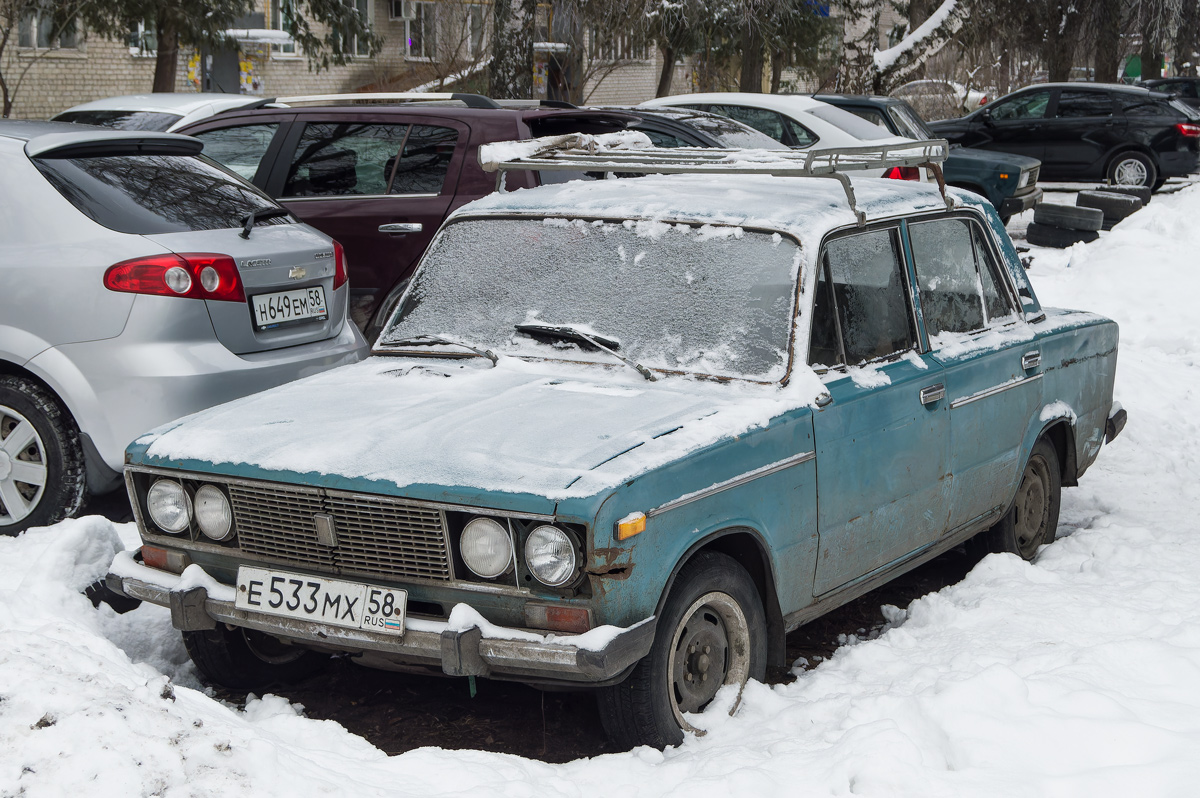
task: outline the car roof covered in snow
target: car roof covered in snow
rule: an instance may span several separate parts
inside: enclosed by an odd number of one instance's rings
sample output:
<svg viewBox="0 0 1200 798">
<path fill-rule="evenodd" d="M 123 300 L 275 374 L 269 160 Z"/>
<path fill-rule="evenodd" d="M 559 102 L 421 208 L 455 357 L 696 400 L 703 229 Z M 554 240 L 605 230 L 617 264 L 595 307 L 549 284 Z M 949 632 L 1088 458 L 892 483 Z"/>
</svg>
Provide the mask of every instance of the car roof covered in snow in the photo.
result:
<svg viewBox="0 0 1200 798">
<path fill-rule="evenodd" d="M 818 242 L 830 230 L 856 222 L 839 181 L 823 177 L 779 177 L 768 175 L 706 175 L 648 175 L 640 178 L 576 181 L 508 192 L 493 193 L 460 208 L 450 218 L 484 215 L 527 215 L 536 217 L 653 220 L 728 225 L 776 230 L 792 234 L 802 242 Z M 851 179 L 859 208 L 871 220 L 905 214 L 946 209 L 946 202 L 934 184 L 864 177 Z M 960 198 L 950 193 L 951 200 L 960 205 Z"/>
</svg>

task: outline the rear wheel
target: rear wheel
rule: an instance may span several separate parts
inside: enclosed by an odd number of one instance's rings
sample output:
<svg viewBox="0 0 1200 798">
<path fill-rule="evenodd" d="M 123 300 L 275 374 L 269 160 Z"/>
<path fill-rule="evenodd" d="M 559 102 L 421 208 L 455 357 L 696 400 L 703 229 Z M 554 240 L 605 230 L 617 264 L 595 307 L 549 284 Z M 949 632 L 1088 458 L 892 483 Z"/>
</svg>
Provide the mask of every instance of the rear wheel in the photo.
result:
<svg viewBox="0 0 1200 798">
<path fill-rule="evenodd" d="M 1061 473 L 1058 455 L 1053 445 L 1044 438 L 1035 445 L 1023 472 L 1012 508 L 1000 521 L 977 537 L 976 542 L 981 554 L 996 552 L 1013 553 L 1028 561 L 1032 560 L 1040 546 L 1053 542 L 1057 529 L 1061 500 Z"/>
<path fill-rule="evenodd" d="M 216 629 L 183 633 L 184 642 L 190 658 L 207 681 L 232 690 L 256 690 L 275 684 L 283 684 L 302 680 L 325 668 L 329 656 L 287 644 L 275 638 L 257 631 L 219 624 Z"/>
<path fill-rule="evenodd" d="M 598 691 L 600 714 L 609 738 L 624 748 L 647 744 L 659 748 L 682 743 L 685 731 L 695 731 L 683 715 L 704 710 L 721 687 L 729 684 L 744 685 L 749 678 L 762 680 L 765 676 L 766 654 L 765 617 L 760 596 L 748 573 L 733 559 L 718 553 L 704 552 L 693 558 L 679 575 L 663 608 L 651 652 L 636 665 L 631 675 L 621 684 Z"/>
<path fill-rule="evenodd" d="M 1 376 L 0 381 L 0 534 L 15 535 L 31 527 L 51 524 L 75 513 L 82 503 L 86 485 L 83 454 L 77 427 L 52 394 L 39 384 L 23 377 Z"/>
<path fill-rule="evenodd" d="M 1110 163 L 1107 176 L 1109 184 L 1115 185 L 1155 187 L 1158 182 L 1158 171 L 1154 164 L 1148 156 L 1136 151 L 1128 151 L 1118 154 Z"/>
</svg>

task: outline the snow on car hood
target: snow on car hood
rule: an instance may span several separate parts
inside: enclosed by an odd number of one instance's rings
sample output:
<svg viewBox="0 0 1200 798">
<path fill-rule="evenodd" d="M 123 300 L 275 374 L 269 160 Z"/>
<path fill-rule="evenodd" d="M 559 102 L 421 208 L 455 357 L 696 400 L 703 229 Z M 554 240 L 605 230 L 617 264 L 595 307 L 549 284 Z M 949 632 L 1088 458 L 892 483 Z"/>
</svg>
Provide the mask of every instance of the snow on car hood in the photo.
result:
<svg viewBox="0 0 1200 798">
<path fill-rule="evenodd" d="M 241 464 L 266 470 L 357 478 L 394 483 L 398 488 L 418 484 L 537 495 L 552 499 L 590 496 L 695 450 L 762 425 L 785 411 L 811 404 L 824 387 L 808 368 L 802 369 L 787 387 L 666 377 L 652 384 L 631 370 L 502 358 L 494 369 L 483 358 L 467 360 L 374 357 L 364 361 L 213 408 L 148 433 L 131 446 L 134 462 L 199 461 L 217 466 Z"/>
</svg>

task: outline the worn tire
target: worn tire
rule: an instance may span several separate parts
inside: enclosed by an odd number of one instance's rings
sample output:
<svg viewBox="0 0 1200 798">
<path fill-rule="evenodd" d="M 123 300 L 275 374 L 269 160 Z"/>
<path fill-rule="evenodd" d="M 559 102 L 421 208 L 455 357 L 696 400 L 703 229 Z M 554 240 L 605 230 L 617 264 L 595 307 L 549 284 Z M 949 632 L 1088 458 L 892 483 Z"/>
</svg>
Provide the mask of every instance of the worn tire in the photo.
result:
<svg viewBox="0 0 1200 798">
<path fill-rule="evenodd" d="M 767 651 L 765 615 L 760 594 L 747 572 L 733 558 L 714 552 L 703 552 L 695 556 L 678 575 L 660 615 L 653 647 L 622 683 L 596 691 L 602 723 L 611 741 L 624 749 L 646 744 L 660 749 L 683 742 L 686 724 L 681 713 L 703 710 L 720 685 L 765 679 Z M 719 666 L 719 679 L 709 679 L 712 666 Z M 712 648 L 722 649 L 724 656 L 713 655 Z"/>
<path fill-rule="evenodd" d="M 51 524 L 76 513 L 82 504 L 86 488 L 85 464 L 77 425 L 55 396 L 39 383 L 23 377 L 7 375 L 0 377 L 0 534 L 15 535 L 31 527 Z M 23 473 L 30 481 L 17 479 Z M 38 477 L 42 480 L 41 485 L 34 483 Z"/>
<path fill-rule="evenodd" d="M 273 685 L 300 681 L 322 670 L 328 664 L 329 656 L 306 649 L 288 645 L 260 632 L 218 624 L 217 629 L 182 633 L 188 654 L 205 680 L 225 688 L 242 691 L 258 690 Z"/>
<path fill-rule="evenodd" d="M 1099 232 L 1067 229 L 1035 223 L 1031 223 L 1028 227 L 1026 233 L 1026 239 L 1031 245 L 1056 248 L 1067 248 L 1078 242 L 1091 243 L 1099 238 Z"/>
<path fill-rule="evenodd" d="M 1102 193 L 1137 197 L 1142 201 L 1143 205 L 1149 204 L 1151 200 L 1153 192 L 1151 188 L 1142 186 L 1101 186 L 1095 190 Z"/>
<path fill-rule="evenodd" d="M 1100 231 L 1104 218 L 1103 212 L 1093 208 L 1062 205 L 1047 203 L 1041 203 L 1035 208 L 1033 221 L 1038 224 L 1051 226 L 1069 230 L 1088 231 Z"/>
<path fill-rule="evenodd" d="M 1158 169 L 1147 155 L 1137 151 L 1130 150 L 1116 154 L 1110 162 L 1106 171 L 1107 181 L 1110 185 L 1137 186 L 1154 189 L 1159 183 Z"/>
<path fill-rule="evenodd" d="M 1077 206 L 1102 210 L 1105 225 L 1115 224 L 1133 214 L 1143 206 L 1142 200 L 1137 197 L 1098 191 L 1080 191 L 1077 196 L 1076 202 Z"/>
<path fill-rule="evenodd" d="M 1036 443 L 1024 468 L 1013 504 L 1005 515 L 989 529 L 979 534 L 973 542 L 978 554 L 1004 552 L 1015 554 L 1028 561 L 1032 560 L 1040 546 L 1053 542 L 1057 528 L 1061 503 L 1061 468 L 1057 452 L 1051 442 L 1043 438 Z"/>
</svg>

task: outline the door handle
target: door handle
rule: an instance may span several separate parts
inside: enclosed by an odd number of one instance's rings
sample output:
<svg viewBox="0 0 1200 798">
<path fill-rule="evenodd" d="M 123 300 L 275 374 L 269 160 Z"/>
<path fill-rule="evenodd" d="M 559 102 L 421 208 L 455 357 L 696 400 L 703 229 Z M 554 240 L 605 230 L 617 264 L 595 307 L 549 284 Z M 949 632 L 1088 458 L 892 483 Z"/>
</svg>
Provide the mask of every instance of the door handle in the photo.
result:
<svg viewBox="0 0 1200 798">
<path fill-rule="evenodd" d="M 422 223 L 391 223 L 378 226 L 378 232 L 391 234 L 416 233 L 420 232 L 424 229 Z"/>
<path fill-rule="evenodd" d="M 920 400 L 922 404 L 927 405 L 937 402 L 945 397 L 945 389 L 944 384 L 939 383 L 921 389 L 920 394 Z"/>
<path fill-rule="evenodd" d="M 1039 367 L 1041 362 L 1041 358 L 1040 351 L 1034 350 L 1023 355 L 1021 361 L 1022 368 L 1027 371 L 1035 369 Z"/>
</svg>

